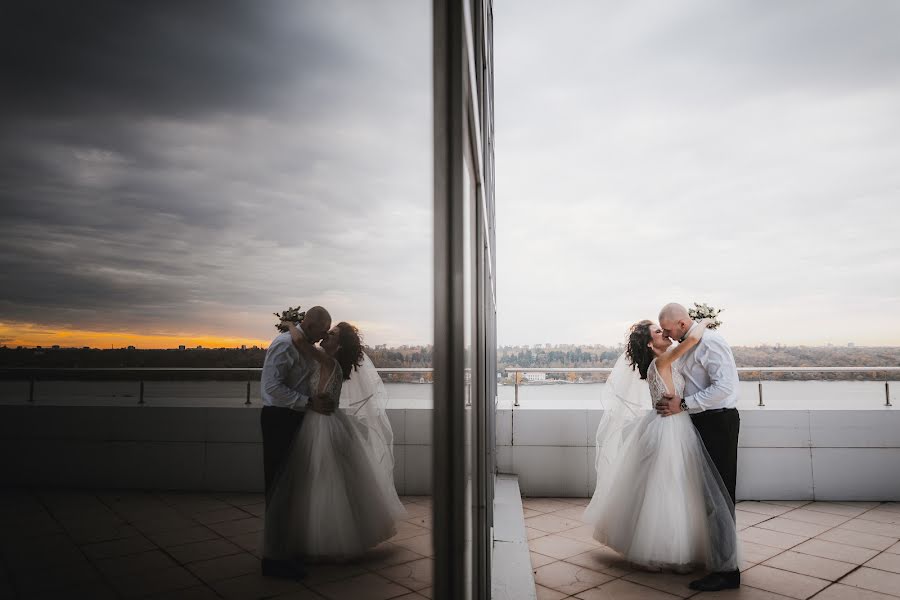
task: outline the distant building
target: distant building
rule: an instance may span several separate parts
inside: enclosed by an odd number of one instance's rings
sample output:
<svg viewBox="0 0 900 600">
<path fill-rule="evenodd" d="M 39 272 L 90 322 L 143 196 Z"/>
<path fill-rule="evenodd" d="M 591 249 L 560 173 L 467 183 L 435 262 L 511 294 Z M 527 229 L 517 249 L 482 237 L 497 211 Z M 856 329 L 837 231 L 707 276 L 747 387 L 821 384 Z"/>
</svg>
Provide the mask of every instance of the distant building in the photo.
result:
<svg viewBox="0 0 900 600">
<path fill-rule="evenodd" d="M 241 345 L 240 349 L 243 351 L 245 351 L 247 348 L 247 346 L 245 345 Z"/>
<path fill-rule="evenodd" d="M 856 346 L 855 343 L 852 342 L 848 342 L 847 345 L 848 348 L 854 348 Z"/>
<path fill-rule="evenodd" d="M 186 346 L 182 344 L 183 345 L 179 345 L 178 348 L 180 350 L 186 350 Z"/>
<path fill-rule="evenodd" d="M 136 349 L 135 346 L 131 345 L 130 344 L 127 348 L 127 350 L 134 350 Z"/>
<path fill-rule="evenodd" d="M 528 372 L 524 374 L 524 378 L 529 381 L 546 381 L 546 372 Z"/>
<path fill-rule="evenodd" d="M 57 350 L 61 348 L 60 347 L 59 345 L 53 345 L 52 348 L 53 349 Z"/>
<path fill-rule="evenodd" d="M 199 345 L 195 348 L 198 349 L 203 349 L 203 346 L 201 345 Z"/>
</svg>

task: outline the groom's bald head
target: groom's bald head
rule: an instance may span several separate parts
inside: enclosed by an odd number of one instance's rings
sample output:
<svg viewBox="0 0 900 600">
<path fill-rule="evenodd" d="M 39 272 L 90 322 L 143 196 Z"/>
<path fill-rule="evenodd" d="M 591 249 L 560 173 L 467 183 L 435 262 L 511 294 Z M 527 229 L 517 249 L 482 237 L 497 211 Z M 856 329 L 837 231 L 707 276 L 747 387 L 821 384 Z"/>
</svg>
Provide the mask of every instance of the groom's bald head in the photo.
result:
<svg viewBox="0 0 900 600">
<path fill-rule="evenodd" d="M 324 338 L 331 327 L 331 317 L 327 310 L 320 306 L 314 306 L 307 310 L 303 320 L 301 326 L 307 338 L 312 342 L 317 342 Z"/>
<path fill-rule="evenodd" d="M 693 322 L 687 310 L 683 305 L 676 303 L 669 303 L 662 308 L 659 314 L 659 324 L 666 336 L 676 340 L 681 340 L 690 328 Z"/>
</svg>

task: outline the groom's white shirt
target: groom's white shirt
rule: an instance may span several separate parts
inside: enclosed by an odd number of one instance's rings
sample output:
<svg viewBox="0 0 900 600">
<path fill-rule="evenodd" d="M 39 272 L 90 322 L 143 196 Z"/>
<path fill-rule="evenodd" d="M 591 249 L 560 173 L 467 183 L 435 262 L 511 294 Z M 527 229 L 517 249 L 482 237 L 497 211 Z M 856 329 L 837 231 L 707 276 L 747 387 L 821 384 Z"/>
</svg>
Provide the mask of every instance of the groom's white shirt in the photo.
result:
<svg viewBox="0 0 900 600">
<path fill-rule="evenodd" d="M 713 330 L 707 330 L 697 345 L 680 360 L 680 370 L 685 379 L 684 400 L 691 414 L 714 409 L 736 408 L 739 396 L 739 379 L 735 361 L 730 347 L 721 335 Z M 699 326 L 696 322 L 690 329 Z"/>
<path fill-rule="evenodd" d="M 311 370 L 304 359 L 293 345 L 289 331 L 277 336 L 272 342 L 267 350 L 261 378 L 261 398 L 264 406 L 284 407 L 304 411 L 309 397 L 308 383 Z"/>
</svg>

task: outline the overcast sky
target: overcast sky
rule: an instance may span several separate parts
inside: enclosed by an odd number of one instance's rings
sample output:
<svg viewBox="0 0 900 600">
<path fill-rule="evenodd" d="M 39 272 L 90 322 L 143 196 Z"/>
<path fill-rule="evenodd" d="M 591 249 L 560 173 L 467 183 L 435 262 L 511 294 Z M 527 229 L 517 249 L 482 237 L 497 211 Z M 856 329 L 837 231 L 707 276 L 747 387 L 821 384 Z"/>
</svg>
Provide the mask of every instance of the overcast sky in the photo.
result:
<svg viewBox="0 0 900 600">
<path fill-rule="evenodd" d="M 784 343 L 900 345 L 900 35 L 900 3 L 889 1 L 574 2 L 547 3 L 528 0 L 495 1 L 499 340 L 503 343 L 620 342 L 629 322 L 655 316 L 666 301 L 703 301 L 725 308 L 722 333 L 734 344 Z"/>
<path fill-rule="evenodd" d="M 0 22 L 0 344 L 139 345 L 266 343 L 273 333 L 271 312 L 290 305 L 324 303 L 336 317 L 359 323 L 369 343 L 429 343 L 432 338 L 430 2 L 419 0 L 377 2 L 57 2 L 21 0 Z M 499 343 L 617 343 L 630 322 L 655 315 L 665 301 L 705 301 L 725 308 L 723 333 L 733 342 L 900 344 L 900 109 L 900 5 L 895 2 L 558 2 L 495 0 Z"/>
<path fill-rule="evenodd" d="M 38 2 L 22 0 L 0 18 L 0 60 L 4 90 L 0 98 L 0 343 L 15 344 L 25 338 L 46 343 L 130 343 L 171 346 L 181 340 L 269 340 L 274 333 L 272 312 L 289 306 L 324 304 L 336 318 L 356 321 L 371 344 L 431 341 L 431 108 L 430 5 L 422 1 L 328 2 Z"/>
</svg>

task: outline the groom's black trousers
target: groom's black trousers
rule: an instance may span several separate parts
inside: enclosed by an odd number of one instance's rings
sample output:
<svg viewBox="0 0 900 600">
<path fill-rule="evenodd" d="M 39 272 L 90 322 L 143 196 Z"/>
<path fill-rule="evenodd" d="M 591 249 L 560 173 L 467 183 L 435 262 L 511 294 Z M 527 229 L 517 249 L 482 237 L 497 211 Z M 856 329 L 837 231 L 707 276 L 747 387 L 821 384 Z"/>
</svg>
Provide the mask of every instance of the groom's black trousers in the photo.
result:
<svg viewBox="0 0 900 600">
<path fill-rule="evenodd" d="M 264 463 L 265 493 L 268 500 L 281 467 L 289 452 L 295 435 L 301 424 L 305 413 L 284 407 L 264 406 L 261 412 L 261 426 L 263 443 Z"/>
<path fill-rule="evenodd" d="M 734 504 L 736 499 L 737 450 L 740 425 L 740 418 L 737 409 L 725 409 L 716 411 L 705 411 L 691 415 L 691 419 L 701 438 L 707 451 L 716 467 Z"/>
</svg>

